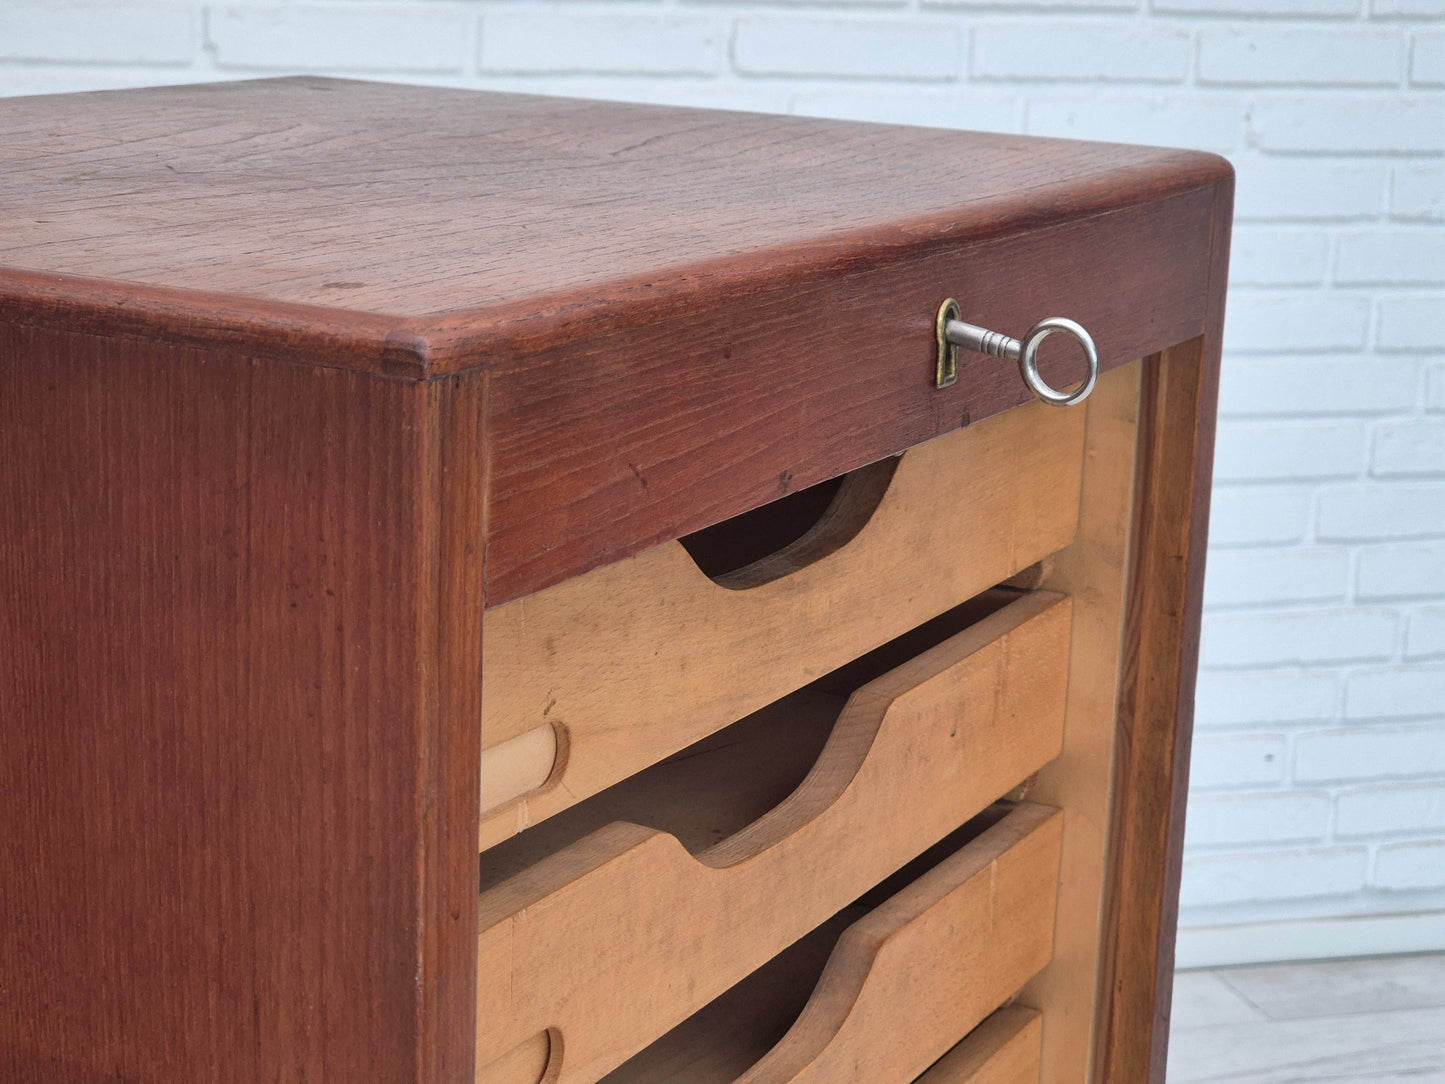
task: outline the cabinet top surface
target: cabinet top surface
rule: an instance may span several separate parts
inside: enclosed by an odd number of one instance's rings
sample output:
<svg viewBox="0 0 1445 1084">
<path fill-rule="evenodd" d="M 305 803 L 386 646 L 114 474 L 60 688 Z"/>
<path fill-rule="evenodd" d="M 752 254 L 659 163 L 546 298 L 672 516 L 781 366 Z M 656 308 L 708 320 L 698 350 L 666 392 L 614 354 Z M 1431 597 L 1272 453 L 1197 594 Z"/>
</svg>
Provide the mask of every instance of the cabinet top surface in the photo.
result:
<svg viewBox="0 0 1445 1084">
<path fill-rule="evenodd" d="M 906 258 L 941 243 L 999 235 L 1154 199 L 1214 181 L 1219 160 L 1191 152 L 811 119 L 304 78 L 12 99 L 0 103 L 0 296 L 127 288 L 181 298 L 224 297 L 243 305 L 320 307 L 343 324 L 473 315 L 476 324 L 511 309 L 568 312 L 656 300 L 671 291 L 721 289 L 741 278 L 784 276 L 806 265 L 844 271 L 851 262 Z"/>
</svg>

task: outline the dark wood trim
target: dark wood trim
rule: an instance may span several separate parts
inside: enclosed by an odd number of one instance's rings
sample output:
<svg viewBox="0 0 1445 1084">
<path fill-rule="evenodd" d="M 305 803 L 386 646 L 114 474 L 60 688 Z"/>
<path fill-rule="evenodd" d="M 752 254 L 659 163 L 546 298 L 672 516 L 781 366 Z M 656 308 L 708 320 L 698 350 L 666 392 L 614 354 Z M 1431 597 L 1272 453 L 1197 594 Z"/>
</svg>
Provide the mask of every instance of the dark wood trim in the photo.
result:
<svg viewBox="0 0 1445 1084">
<path fill-rule="evenodd" d="M 7 660 L 0 681 L 0 1073 L 6 1084 L 204 1081 L 231 1084 L 286 1080 L 450 1083 L 470 1080 L 475 1004 L 481 563 L 485 527 L 484 374 L 425 384 L 177 347 L 0 324 L 0 575 Z"/>
<path fill-rule="evenodd" d="M 489 462 L 486 426 L 488 375 L 484 370 L 426 383 L 430 420 L 426 445 L 434 483 L 435 529 L 427 532 L 436 555 L 435 660 L 428 689 L 432 704 L 421 713 L 423 755 L 419 758 L 418 819 L 424 839 L 423 910 L 419 917 L 423 974 L 436 979 L 419 983 L 417 1028 L 421 1038 L 418 1082 L 471 1084 L 475 1075 L 478 908 L 477 824 L 479 817 L 480 726 L 482 713 L 482 615 L 485 605 L 485 565 Z"/>
<path fill-rule="evenodd" d="M 0 320 L 285 356 L 306 353 L 318 364 L 418 377 L 443 375 L 589 341 L 598 333 L 806 291 L 822 283 L 1029 235 L 1059 224 L 1133 213 L 1217 182 L 1221 161 L 1192 151 L 740 113 L 302 77 L 10 99 L 0 106 L 0 175 L 12 195 L 0 239 Z M 1128 257 L 1133 236 L 1094 251 L 1101 262 Z M 679 337 L 672 352 L 685 357 L 690 340 Z"/>
<path fill-rule="evenodd" d="M 1209 262 L 1210 285 L 1204 335 L 1147 359 L 1143 386 L 1136 486 L 1134 553 L 1128 599 L 1111 818 L 1110 878 L 1107 891 L 1094 1079 L 1111 1084 L 1163 1084 L 1166 1069 L 1179 892 L 1213 460 L 1216 405 L 1233 198 L 1232 177 L 1217 186 Z"/>
<path fill-rule="evenodd" d="M 1143 394 L 1136 552 L 1128 614 L 1099 1059 L 1101 1081 L 1163 1079 L 1232 182 L 1222 159 L 1189 152 L 549 99 L 300 80 L 9 101 L 0 110 L 0 172 L 23 197 L 0 236 L 0 622 L 10 655 L 0 683 L 0 1077 L 8 1084 L 310 1080 L 469 1083 L 475 1063 L 481 611 L 1016 406 L 1027 396 L 1009 365 L 974 358 L 953 389 L 933 388 L 933 312 L 951 294 L 971 320 L 1017 334 L 1043 315 L 1072 315 L 1094 331 L 1106 367 L 1154 353 Z M 1068 383 L 1063 350 L 1043 358 L 1046 376 Z M 227 139 L 183 139 L 223 122 Z M 562 220 L 564 198 L 594 213 Z M 483 186 L 466 169 L 496 166 Z"/>
<path fill-rule="evenodd" d="M 234 349 L 255 357 L 312 368 L 340 368 L 413 380 L 426 375 L 426 344 L 408 324 L 393 317 L 200 291 L 0 267 L 0 323 L 90 333 L 113 339 L 206 349 Z"/>
<path fill-rule="evenodd" d="M 542 346 L 522 362 L 499 354 L 494 370 L 495 456 L 488 589 L 494 606 L 724 519 L 1020 404 L 1030 397 L 1012 364 L 979 355 L 967 358 L 958 384 L 942 391 L 934 388 L 934 315 L 944 296 L 958 296 L 970 321 L 1020 333 L 1045 315 L 1069 315 L 1091 329 L 1106 370 L 1202 333 L 1209 280 L 1205 264 L 1182 254 L 1207 251 L 1214 211 L 1214 191 L 1198 188 L 1151 204 L 1051 226 L 789 291 L 767 288 L 746 301 L 708 306 L 647 322 L 595 326 L 591 341 Z M 1066 386 L 1081 375 L 1074 352 L 1052 339 L 1042 368 L 1055 383 Z"/>
</svg>

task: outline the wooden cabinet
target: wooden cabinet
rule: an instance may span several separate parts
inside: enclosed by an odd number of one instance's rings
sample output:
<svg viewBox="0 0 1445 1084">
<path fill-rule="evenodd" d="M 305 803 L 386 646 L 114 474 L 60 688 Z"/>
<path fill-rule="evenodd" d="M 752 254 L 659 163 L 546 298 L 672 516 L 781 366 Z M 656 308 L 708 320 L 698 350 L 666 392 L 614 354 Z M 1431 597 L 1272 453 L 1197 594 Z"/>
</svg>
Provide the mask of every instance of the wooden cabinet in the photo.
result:
<svg viewBox="0 0 1445 1084">
<path fill-rule="evenodd" d="M 310 79 L 0 101 L 0 486 L 0 594 L 7 647 L 0 706 L 0 1077 L 9 1082 L 731 1082 L 1162 1081 L 1232 180 L 1225 162 L 1190 152 Z M 1062 410 L 1033 401 L 1013 363 L 964 351 L 956 384 L 936 386 L 937 312 L 951 295 L 967 321 L 1016 335 L 1048 314 L 1077 319 L 1097 341 L 1102 375 L 1087 402 Z M 1051 338 L 1040 369 L 1056 385 L 1079 379 L 1079 359 Z"/>
</svg>

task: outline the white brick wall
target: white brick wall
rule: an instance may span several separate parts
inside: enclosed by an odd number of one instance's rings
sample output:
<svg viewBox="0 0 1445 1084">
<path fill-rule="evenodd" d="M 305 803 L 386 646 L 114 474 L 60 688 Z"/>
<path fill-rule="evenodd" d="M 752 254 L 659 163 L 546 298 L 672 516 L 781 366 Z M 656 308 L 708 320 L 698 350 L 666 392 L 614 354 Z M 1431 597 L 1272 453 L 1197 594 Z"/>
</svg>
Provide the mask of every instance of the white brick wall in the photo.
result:
<svg viewBox="0 0 1445 1084">
<path fill-rule="evenodd" d="M 436 0 L 0 0 L 0 93 L 16 94 L 317 71 L 376 78 L 1198 147 L 1229 155 L 1240 174 L 1193 782 L 1180 951 L 1200 963 L 1256 958 L 1277 942 L 1310 956 L 1371 950 L 1369 915 L 1388 929 L 1377 945 L 1445 948 L 1445 489 L 1445 0 Z"/>
</svg>

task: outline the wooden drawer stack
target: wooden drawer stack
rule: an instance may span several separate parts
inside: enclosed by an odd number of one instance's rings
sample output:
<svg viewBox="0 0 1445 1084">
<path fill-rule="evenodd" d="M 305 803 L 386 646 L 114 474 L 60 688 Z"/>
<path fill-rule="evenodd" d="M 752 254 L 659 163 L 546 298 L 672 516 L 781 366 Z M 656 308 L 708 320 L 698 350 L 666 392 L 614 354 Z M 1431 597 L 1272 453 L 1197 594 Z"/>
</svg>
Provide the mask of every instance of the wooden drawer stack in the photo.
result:
<svg viewBox="0 0 1445 1084">
<path fill-rule="evenodd" d="M 986 1084 L 1161 1080 L 1231 179 L 1223 162 L 1182 152 L 302 79 L 20 101 L 0 107 L 0 171 L 25 193 L 0 235 L 0 447 L 5 461 L 0 586 L 14 650 L 0 731 L 10 755 L 0 768 L 0 989 L 0 1076 L 7 1081 L 309 1081 L 519 1084 Z M 1052 312 L 1075 317 L 1095 335 L 1105 371 L 1088 402 L 1062 411 L 1033 401 L 1009 363 L 965 353 L 956 386 L 934 386 L 935 312 L 953 294 L 970 320 L 1016 332 Z M 1061 350 L 1041 363 L 1056 385 L 1078 377 Z"/>
<path fill-rule="evenodd" d="M 710 549 L 711 577 L 694 560 L 706 540 L 674 541 L 488 611 L 486 671 L 510 676 L 484 716 L 483 791 L 483 872 L 479 974 L 519 976 L 481 989 L 478 1018 L 479 1078 L 492 1082 L 653 1081 L 913 1080 L 1041 971 L 1052 956 L 1064 814 L 1045 805 L 992 806 L 1060 757 L 1069 707 L 1073 599 L 1039 584 L 1085 560 L 1096 574 L 1081 619 L 1122 620 L 1122 536 L 1078 540 L 1088 412 L 1128 429 L 1139 376 L 1134 366 L 1109 375 L 1093 406 L 1068 412 L 1030 404 L 908 450 L 898 460 L 844 477 L 826 503 L 805 493 L 759 510 L 728 536 L 737 558 Z M 984 1058 L 983 1073 L 1011 1059 L 1039 1077 L 1043 1026 L 1015 1016 L 1017 1044 Z M 1113 712 L 1083 701 L 1072 706 L 1076 732 L 1107 742 Z M 1100 879 L 1070 886 L 1069 907 L 1097 913 Z M 788 526 L 777 552 L 753 555 L 777 522 Z M 811 527 L 786 513 L 789 502 L 823 508 Z M 1073 773 L 1085 813 L 1104 795 Z M 1130 476 L 1129 449 L 1106 465 L 1115 480 Z M 887 472 L 881 492 L 863 475 Z"/>
<path fill-rule="evenodd" d="M 514 743 L 565 751 L 546 756 L 541 786 L 483 815 L 483 825 L 528 825 L 542 810 L 571 809 L 484 853 L 480 975 L 516 969 L 526 980 L 483 988 L 479 1002 L 479 1062 L 483 1079 L 508 1079 L 494 1062 L 551 1029 L 557 1080 L 596 1080 L 913 860 L 1054 759 L 1062 744 L 1071 616 L 1070 599 L 1050 591 L 983 592 L 1067 545 L 1077 522 L 1084 417 L 1035 404 L 905 452 L 866 522 L 854 534 L 841 486 L 809 544 L 838 522 L 853 536 L 812 564 L 771 577 L 760 567 L 781 559 L 767 554 L 718 582 L 705 576 L 677 541 L 489 611 L 487 672 L 515 675 L 484 716 L 483 780 L 496 753 L 515 761 Z M 1010 996 L 1049 959 L 1059 826 L 1054 823 L 1023 878 L 998 890 L 1036 898 L 1032 937 L 982 1013 Z M 989 836 L 965 847 L 936 907 L 967 907 L 953 895 L 984 892 L 975 849 L 1002 853 Z M 934 949 L 962 961 L 969 943 L 1009 942 L 1014 930 L 973 921 Z M 855 1048 L 910 1022 L 869 1016 Z M 885 1061 L 869 1079 L 912 1080 L 942 1049 L 909 1072 Z M 536 726 L 554 732 L 548 744 L 528 738 Z M 967 1028 L 942 1032 L 945 1050 Z"/>
</svg>

